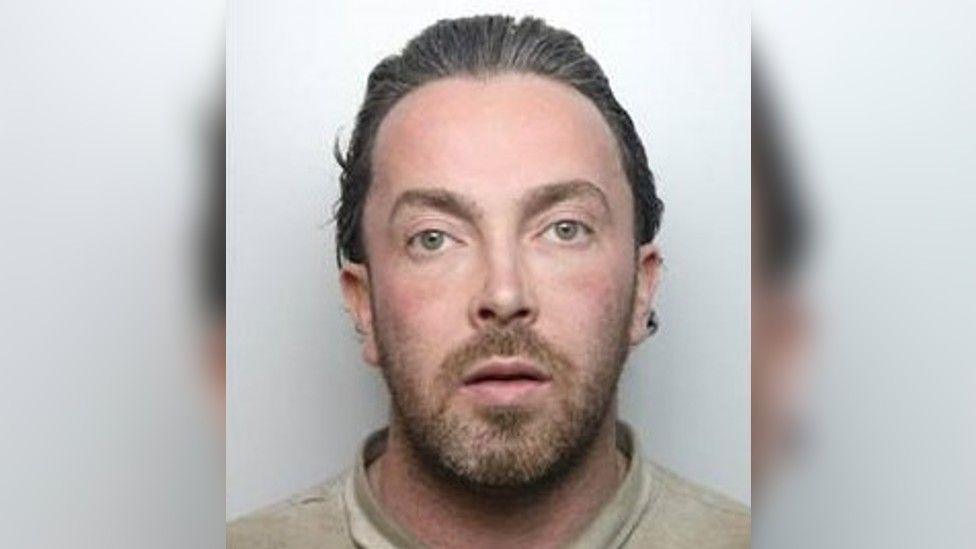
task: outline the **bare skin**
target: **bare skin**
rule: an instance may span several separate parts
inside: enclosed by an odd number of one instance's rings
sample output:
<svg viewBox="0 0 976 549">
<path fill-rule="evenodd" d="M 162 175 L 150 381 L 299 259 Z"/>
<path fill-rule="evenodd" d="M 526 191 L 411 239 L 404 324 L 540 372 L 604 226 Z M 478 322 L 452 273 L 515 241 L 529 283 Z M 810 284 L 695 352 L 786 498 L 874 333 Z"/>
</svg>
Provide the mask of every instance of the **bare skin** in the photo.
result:
<svg viewBox="0 0 976 549">
<path fill-rule="evenodd" d="M 633 203 L 613 133 L 591 101 L 567 86 L 533 75 L 500 75 L 485 79 L 451 78 L 427 84 L 401 100 L 382 122 L 373 153 L 373 183 L 366 203 L 362 226 L 369 265 L 345 264 L 340 279 L 346 304 L 362 336 L 365 362 L 395 371 L 386 373 L 419 395 L 417 415 L 438 411 L 477 434 L 458 443 L 474 452 L 502 442 L 483 434 L 492 432 L 482 413 L 488 405 L 517 407 L 527 412 L 526 432 L 542 435 L 566 424 L 566 403 L 583 401 L 582 387 L 608 367 L 605 358 L 615 341 L 627 348 L 643 342 L 660 273 L 660 255 L 653 243 L 634 248 Z M 434 473 L 419 457 L 394 409 L 386 451 L 369 469 L 370 482 L 384 509 L 419 540 L 435 547 L 557 547 L 573 539 L 616 492 L 627 465 L 615 445 L 616 404 L 612 394 L 593 441 L 573 468 L 546 489 L 495 498 L 466 490 Z M 545 339 L 569 364 L 561 384 L 553 383 L 522 393 L 507 387 L 485 393 L 468 392 L 437 377 L 444 358 L 479 332 L 518 324 Z"/>
<path fill-rule="evenodd" d="M 757 212 L 764 207 L 759 194 L 753 192 L 753 268 L 751 316 L 752 362 L 752 475 L 755 492 L 765 486 L 791 452 L 795 441 L 802 390 L 806 375 L 802 360 L 808 350 L 809 329 L 802 297 L 789 280 L 777 280 L 765 273 L 766 258 L 762 256 L 766 236 L 773 227 L 766 227 Z"/>
</svg>

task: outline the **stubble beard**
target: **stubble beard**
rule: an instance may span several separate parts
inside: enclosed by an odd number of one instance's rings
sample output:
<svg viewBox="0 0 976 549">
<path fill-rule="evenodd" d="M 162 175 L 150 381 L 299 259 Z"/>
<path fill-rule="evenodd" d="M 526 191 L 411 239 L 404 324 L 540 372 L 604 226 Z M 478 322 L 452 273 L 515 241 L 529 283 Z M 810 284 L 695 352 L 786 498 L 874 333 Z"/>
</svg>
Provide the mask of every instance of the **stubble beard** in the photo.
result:
<svg viewBox="0 0 976 549">
<path fill-rule="evenodd" d="M 438 375 L 429 386 L 424 386 L 411 374 L 418 370 L 407 353 L 396 353 L 379 329 L 376 335 L 383 375 L 391 394 L 393 421 L 403 434 L 411 453 L 426 471 L 442 480 L 479 494 L 504 496 L 540 494 L 567 475 L 592 446 L 615 402 L 617 383 L 629 351 L 627 331 L 634 300 L 629 298 L 625 304 L 605 313 L 600 324 L 599 337 L 584 359 L 594 365 L 584 368 L 575 364 L 530 328 L 517 324 L 512 327 L 487 329 L 450 353 L 441 363 Z M 543 407 L 517 405 L 476 407 L 472 410 L 452 407 L 452 396 L 465 372 L 480 360 L 493 357 L 519 356 L 531 359 L 544 368 L 551 378 L 553 397 Z"/>
</svg>

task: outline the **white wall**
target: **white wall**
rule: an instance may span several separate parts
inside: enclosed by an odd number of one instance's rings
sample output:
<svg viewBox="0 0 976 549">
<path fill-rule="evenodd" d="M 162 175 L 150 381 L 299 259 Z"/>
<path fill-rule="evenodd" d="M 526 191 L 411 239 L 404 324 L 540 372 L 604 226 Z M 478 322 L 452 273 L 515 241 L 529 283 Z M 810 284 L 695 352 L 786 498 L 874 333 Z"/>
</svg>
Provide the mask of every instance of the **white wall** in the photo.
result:
<svg viewBox="0 0 976 549">
<path fill-rule="evenodd" d="M 974 547 L 976 503 L 975 368 L 972 327 L 976 326 L 976 255 L 972 236 L 976 230 L 976 188 L 973 184 L 976 77 L 972 69 L 976 4 L 944 0 L 919 5 L 907 2 L 826 0 L 817 4 L 763 0 L 755 4 L 758 53 L 765 59 L 793 142 L 816 231 L 807 273 L 812 314 L 812 351 L 804 378 L 803 441 L 793 463 L 762 497 L 762 513 L 756 515 L 754 547 L 859 548 Z"/>
<path fill-rule="evenodd" d="M 636 426 L 649 456 L 702 483 L 712 485 L 741 500 L 750 501 L 749 235 L 750 121 L 750 15 L 748 2 L 565 2 L 423 2 L 395 3 L 372 0 L 336 3 L 307 0 L 263 2 L 231 2 L 228 17 L 228 151 L 227 514 L 228 520 L 327 478 L 349 465 L 363 436 L 386 420 L 387 400 L 380 378 L 361 363 L 354 334 L 341 306 L 328 213 L 337 196 L 337 169 L 328 152 L 338 129 L 348 136 L 371 67 L 437 18 L 489 12 L 536 15 L 576 33 L 603 66 L 620 101 L 631 113 L 645 142 L 666 208 L 661 237 L 667 266 L 660 301 L 661 331 L 633 355 L 622 388 L 622 416 Z"/>
<path fill-rule="evenodd" d="M 61 547 L 112 549 L 167 549 L 175 547 L 219 547 L 223 542 L 221 435 L 205 374 L 213 372 L 200 364 L 202 333 L 207 327 L 198 298 L 202 274 L 200 242 L 205 193 L 211 186 L 210 130 L 221 92 L 223 5 L 215 1 L 138 2 L 42 0 L 0 3 L 0 223 L 0 435 L 0 547 L 26 549 Z"/>
</svg>

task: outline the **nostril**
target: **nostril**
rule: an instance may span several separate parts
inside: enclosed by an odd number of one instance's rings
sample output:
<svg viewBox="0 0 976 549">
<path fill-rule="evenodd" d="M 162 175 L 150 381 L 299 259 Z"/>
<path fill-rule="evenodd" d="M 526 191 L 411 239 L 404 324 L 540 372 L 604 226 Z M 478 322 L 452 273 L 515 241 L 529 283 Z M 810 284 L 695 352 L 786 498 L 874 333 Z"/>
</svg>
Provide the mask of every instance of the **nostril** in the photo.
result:
<svg viewBox="0 0 976 549">
<path fill-rule="evenodd" d="M 494 322 L 502 324 L 507 324 L 513 322 L 526 322 L 532 315 L 532 311 L 527 308 L 523 308 L 510 312 L 500 312 L 490 307 L 478 308 L 477 317 L 480 322 Z"/>
<path fill-rule="evenodd" d="M 478 310 L 478 318 L 483 321 L 487 321 L 492 320 L 496 317 L 495 313 L 489 308 L 482 308 Z"/>
</svg>

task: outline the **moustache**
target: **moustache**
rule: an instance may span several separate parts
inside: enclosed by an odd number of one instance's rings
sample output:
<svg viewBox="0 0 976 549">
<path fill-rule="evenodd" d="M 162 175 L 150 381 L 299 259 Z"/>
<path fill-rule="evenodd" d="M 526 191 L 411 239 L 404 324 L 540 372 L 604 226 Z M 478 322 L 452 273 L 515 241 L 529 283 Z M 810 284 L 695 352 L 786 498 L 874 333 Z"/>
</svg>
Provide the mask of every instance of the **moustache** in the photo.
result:
<svg viewBox="0 0 976 549">
<path fill-rule="evenodd" d="M 451 380 L 461 379 L 466 372 L 480 361 L 494 357 L 523 357 L 534 362 L 548 375 L 553 378 L 571 368 L 571 362 L 543 338 L 530 328 L 520 325 L 510 327 L 485 329 L 446 356 L 442 364 L 441 375 Z"/>
</svg>

